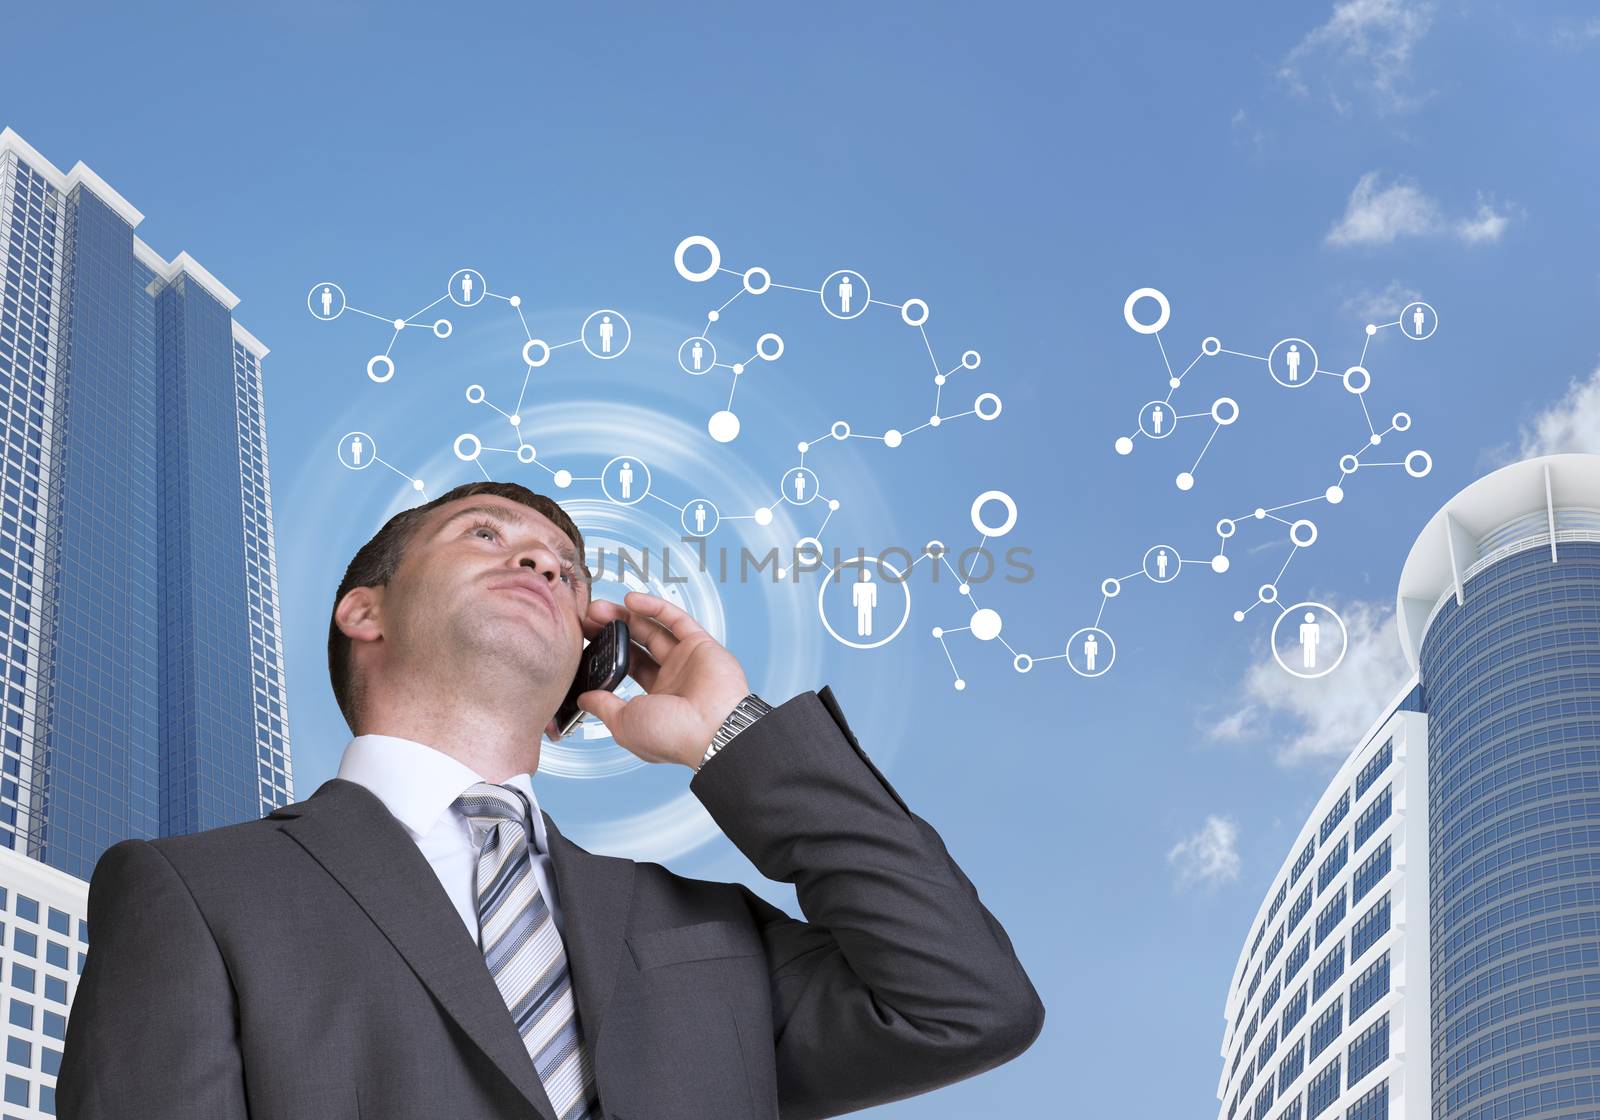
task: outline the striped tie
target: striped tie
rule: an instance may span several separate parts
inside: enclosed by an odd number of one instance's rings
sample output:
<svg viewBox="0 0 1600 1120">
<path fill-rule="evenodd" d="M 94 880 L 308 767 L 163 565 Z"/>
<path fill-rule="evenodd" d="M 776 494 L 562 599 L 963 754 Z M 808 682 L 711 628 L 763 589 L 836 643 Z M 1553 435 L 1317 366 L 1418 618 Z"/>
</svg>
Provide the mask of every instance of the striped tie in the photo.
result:
<svg viewBox="0 0 1600 1120">
<path fill-rule="evenodd" d="M 461 794 L 452 804 L 472 822 L 474 838 L 480 845 L 475 887 L 481 946 L 488 966 L 511 1014 L 559 1120 L 600 1120 L 592 1058 L 582 1041 L 576 1020 L 571 978 L 562 941 L 534 876 L 530 848 L 531 806 L 519 789 L 480 781 Z"/>
</svg>

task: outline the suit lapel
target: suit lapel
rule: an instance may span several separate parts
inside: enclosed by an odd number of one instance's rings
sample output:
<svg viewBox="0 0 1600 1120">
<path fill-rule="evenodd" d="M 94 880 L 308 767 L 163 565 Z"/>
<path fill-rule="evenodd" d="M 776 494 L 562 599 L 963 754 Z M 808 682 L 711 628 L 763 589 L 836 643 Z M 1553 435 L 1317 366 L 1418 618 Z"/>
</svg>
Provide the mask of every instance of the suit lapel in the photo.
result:
<svg viewBox="0 0 1600 1120">
<path fill-rule="evenodd" d="M 580 1026 L 586 1044 L 593 1053 L 617 977 L 631 904 L 636 866 L 632 860 L 591 854 L 564 837 L 547 814 L 543 812 L 556 892 L 564 928 L 563 939 L 571 970 Z M 604 1070 L 596 1069 L 597 1079 L 603 1078 Z"/>
<path fill-rule="evenodd" d="M 274 811 L 269 818 L 282 820 L 281 829 L 302 846 L 362 907 L 448 1014 L 528 1100 L 541 1118 L 557 1120 L 521 1037 L 479 949 L 425 858 L 402 826 L 375 795 L 355 782 L 333 777 L 306 800 Z M 578 912 L 595 901 L 596 892 L 584 884 L 579 870 L 570 904 L 558 861 L 558 889 L 566 922 L 568 909 Z M 579 918 L 580 929 L 593 925 L 591 917 Z M 579 1004 L 588 1012 L 581 987 Z M 596 945 L 593 953 L 604 954 L 604 946 Z"/>
</svg>

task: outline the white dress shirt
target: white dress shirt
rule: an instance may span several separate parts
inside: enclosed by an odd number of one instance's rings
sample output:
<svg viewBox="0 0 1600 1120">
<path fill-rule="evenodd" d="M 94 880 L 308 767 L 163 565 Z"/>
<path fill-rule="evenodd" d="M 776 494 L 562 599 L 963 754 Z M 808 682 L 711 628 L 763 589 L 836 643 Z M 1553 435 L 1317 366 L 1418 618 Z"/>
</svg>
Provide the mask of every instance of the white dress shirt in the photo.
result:
<svg viewBox="0 0 1600 1120">
<path fill-rule="evenodd" d="M 468 766 L 440 750 L 415 741 L 379 734 L 362 734 L 350 740 L 343 754 L 337 776 L 361 785 L 373 793 L 400 822 L 434 870 L 474 941 L 481 944 L 474 883 L 478 854 L 469 820 L 452 803 L 473 784 L 487 780 Z M 558 933 L 564 935 L 563 919 L 554 886 L 544 820 L 528 773 L 518 773 L 501 784 L 523 791 L 532 809 L 533 834 L 531 841 L 532 872 L 549 908 Z"/>
</svg>

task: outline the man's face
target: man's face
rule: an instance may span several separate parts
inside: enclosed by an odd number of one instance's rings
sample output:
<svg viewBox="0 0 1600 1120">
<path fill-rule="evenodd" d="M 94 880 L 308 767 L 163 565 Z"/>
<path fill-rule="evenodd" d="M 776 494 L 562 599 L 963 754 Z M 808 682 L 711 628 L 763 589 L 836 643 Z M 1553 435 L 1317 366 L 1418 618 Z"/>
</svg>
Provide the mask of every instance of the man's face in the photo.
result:
<svg viewBox="0 0 1600 1120">
<path fill-rule="evenodd" d="M 493 494 L 470 495 L 437 508 L 411 538 L 397 571 L 383 590 L 382 611 L 384 638 L 404 660 L 446 659 L 441 666 L 446 676 L 450 665 L 481 663 L 486 656 L 521 668 L 531 685 L 569 681 L 576 670 L 583 643 L 582 620 L 588 608 L 589 587 L 573 542 L 552 521 L 525 505 Z"/>
</svg>

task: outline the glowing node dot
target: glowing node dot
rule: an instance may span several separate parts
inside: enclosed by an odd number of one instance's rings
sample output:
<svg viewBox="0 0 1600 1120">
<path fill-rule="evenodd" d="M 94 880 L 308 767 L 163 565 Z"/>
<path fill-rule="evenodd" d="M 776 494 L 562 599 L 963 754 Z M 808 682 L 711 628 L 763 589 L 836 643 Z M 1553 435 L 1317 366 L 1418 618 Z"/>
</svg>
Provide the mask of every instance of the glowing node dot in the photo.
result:
<svg viewBox="0 0 1600 1120">
<path fill-rule="evenodd" d="M 1224 554 L 1218 554 L 1212 558 L 1211 565 L 1213 571 L 1220 574 L 1225 572 L 1229 569 L 1230 563 L 1228 557 Z"/>
<path fill-rule="evenodd" d="M 1176 484 L 1179 489 L 1186 491 L 1192 489 L 1194 482 L 1194 478 L 1192 474 L 1188 472 L 1181 472 L 1176 479 Z"/>
<path fill-rule="evenodd" d="M 966 682 L 962 679 L 958 678 L 954 682 L 954 686 L 956 690 L 964 690 L 966 686 Z"/>
<path fill-rule="evenodd" d="M 966 595 L 970 593 L 970 583 L 963 582 L 958 585 L 958 593 L 962 595 Z"/>
<path fill-rule="evenodd" d="M 769 525 L 773 519 L 773 515 L 771 509 L 766 507 L 761 507 L 754 511 L 754 519 L 758 525 Z"/>
<path fill-rule="evenodd" d="M 566 488 L 570 486 L 573 480 L 573 476 L 569 470 L 562 469 L 555 472 L 553 479 L 555 485 L 559 488 Z"/>
<path fill-rule="evenodd" d="M 840 503 L 838 499 L 830 499 L 828 502 L 829 511 L 837 511 L 840 507 Z"/>
<path fill-rule="evenodd" d="M 891 429 L 884 434 L 884 441 L 887 447 L 894 448 L 900 446 L 902 439 L 902 433 L 897 430 Z"/>
<path fill-rule="evenodd" d="M 1375 324 L 1368 323 L 1365 327 L 1366 334 L 1370 336 L 1375 335 L 1377 328 Z"/>
<path fill-rule="evenodd" d="M 716 310 L 712 310 L 707 313 L 708 322 L 715 322 L 719 320 L 720 316 L 720 312 Z"/>
<path fill-rule="evenodd" d="M 1327 500 L 1331 504 L 1337 504 L 1343 501 L 1344 495 L 1342 487 L 1334 485 L 1327 488 L 1325 495 Z"/>
<path fill-rule="evenodd" d="M 1002 619 L 998 612 L 990 608 L 981 608 L 974 613 L 970 622 L 971 631 L 976 638 L 983 641 L 989 641 L 998 636 L 1002 628 Z"/>
<path fill-rule="evenodd" d="M 397 318 L 393 322 L 394 329 L 398 331 L 403 329 L 405 326 L 405 320 Z"/>
<path fill-rule="evenodd" d="M 1245 617 L 1245 613 L 1240 610 L 1235 610 L 1232 617 L 1235 622 L 1242 622 Z"/>
<path fill-rule="evenodd" d="M 1133 442 L 1131 438 L 1124 436 L 1118 438 L 1115 443 L 1116 452 L 1121 455 L 1126 455 L 1130 454 L 1133 448 Z"/>
<path fill-rule="evenodd" d="M 940 425 L 942 421 L 941 417 L 935 415 L 930 418 L 929 422 L 930 426 L 936 427 Z"/>
<path fill-rule="evenodd" d="M 809 445 L 807 441 L 802 441 L 797 444 L 797 451 L 802 454 L 806 453 L 809 449 Z"/>
<path fill-rule="evenodd" d="M 733 373 L 736 375 L 742 374 L 745 368 L 743 363 L 735 363 L 733 366 Z"/>
<path fill-rule="evenodd" d="M 420 492 L 424 487 L 424 482 L 420 479 L 414 479 L 412 483 L 413 489 Z"/>
<path fill-rule="evenodd" d="M 931 633 L 933 637 L 937 639 L 943 637 L 943 631 L 942 627 L 935 626 L 932 629 Z"/>
<path fill-rule="evenodd" d="M 1174 388 L 1180 387 L 1180 379 L 1176 377 L 1169 378 L 1169 387 Z"/>
<path fill-rule="evenodd" d="M 1265 519 L 1266 515 L 1266 512 L 1264 508 L 1257 508 L 1254 512 L 1253 516 L 1259 520 Z"/>
<path fill-rule="evenodd" d="M 1373 445 L 1381 444 L 1382 438 L 1380 434 L 1374 433 L 1370 438 L 1369 442 Z"/>
<path fill-rule="evenodd" d="M 934 379 L 936 385 L 940 386 L 944 385 L 946 380 L 945 375 L 941 374 L 937 374 Z"/>
<path fill-rule="evenodd" d="M 728 410 L 723 410 L 715 413 L 709 418 L 707 426 L 710 434 L 715 441 L 726 443 L 731 441 L 739 435 L 740 423 L 736 414 Z"/>
<path fill-rule="evenodd" d="M 522 418 L 518 415 L 514 415 L 508 419 L 513 426 L 520 426 Z"/>
<path fill-rule="evenodd" d="M 514 308 L 520 307 L 522 301 L 520 295 L 515 295 L 509 298 L 510 305 Z"/>
</svg>

